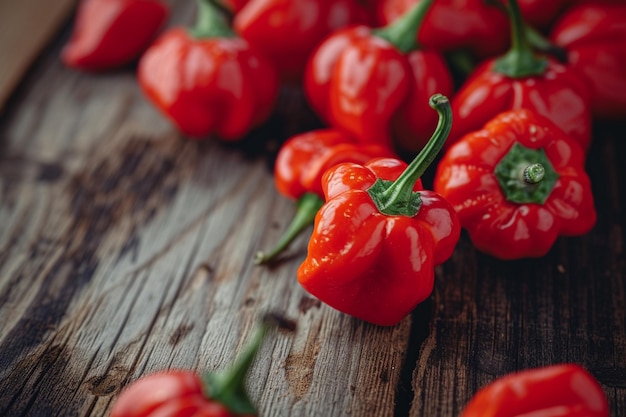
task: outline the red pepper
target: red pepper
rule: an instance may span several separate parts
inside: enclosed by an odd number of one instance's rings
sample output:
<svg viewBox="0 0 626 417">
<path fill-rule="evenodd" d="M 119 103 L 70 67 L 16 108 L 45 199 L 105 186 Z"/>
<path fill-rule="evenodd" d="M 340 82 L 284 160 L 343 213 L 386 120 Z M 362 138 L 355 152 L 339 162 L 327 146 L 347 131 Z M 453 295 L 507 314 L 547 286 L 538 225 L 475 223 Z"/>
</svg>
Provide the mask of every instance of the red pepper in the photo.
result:
<svg viewBox="0 0 626 417">
<path fill-rule="evenodd" d="M 283 79 L 290 80 L 299 80 L 302 76 L 307 61 L 314 48 L 329 34 L 339 29 L 352 24 L 368 24 L 371 20 L 370 13 L 355 0 L 251 0 L 234 17 L 233 26 L 240 35 L 273 61 Z"/>
<path fill-rule="evenodd" d="M 582 79 L 567 67 L 551 59 L 535 56 L 526 36 L 525 26 L 516 1 L 509 0 L 509 8 L 512 18 L 513 46 L 507 54 L 499 58 L 486 61 L 473 72 L 452 101 L 452 107 L 455 120 L 447 146 L 452 144 L 465 134 L 479 129 L 489 120 L 500 112 L 523 108 L 534 110 L 547 117 L 574 139 L 586 150 L 589 146 L 591 139 L 591 116 L 588 87 Z"/>
<path fill-rule="evenodd" d="M 223 140 L 238 140 L 268 118 L 272 111 L 278 92 L 278 79 L 275 69 L 266 59 L 232 31 L 222 16 L 208 0 L 199 0 L 199 12 L 197 25 L 194 29 L 174 28 L 165 33 L 146 51 L 139 64 L 138 74 L 139 82 L 148 98 L 184 133 L 194 138 L 202 138 L 214 133 Z"/>
<path fill-rule="evenodd" d="M 310 60 L 305 73 L 305 92 L 312 107 L 329 125 L 347 130 L 363 143 L 379 143 L 391 148 L 397 147 L 409 151 L 419 151 L 429 138 L 425 132 L 432 132 L 437 122 L 436 116 L 427 106 L 429 97 L 436 93 L 451 95 L 453 88 L 452 78 L 441 55 L 434 51 L 416 50 L 415 34 L 432 0 L 425 0 L 392 25 L 374 30 L 365 26 L 357 26 L 339 31 L 327 38 L 316 50 Z"/>
<path fill-rule="evenodd" d="M 591 92 L 591 103 L 593 114 L 599 118 L 610 118 L 617 119 L 626 117 L 626 4 L 603 2 L 585 2 L 574 6 L 566 11 L 555 24 L 550 35 L 550 40 L 558 46 L 566 49 L 568 65 L 588 82 Z"/>
<path fill-rule="evenodd" d="M 590 181 L 584 169 L 585 154 L 579 145 L 547 119 L 529 110 L 524 109 L 501 113 L 480 130 L 466 135 L 446 152 L 440 162 L 434 182 L 434 189 L 449 201 L 455 208 L 476 249 L 501 259 L 515 259 L 544 256 L 550 249 L 559 235 L 573 236 L 586 233 L 595 225 L 596 215 Z"/>
<path fill-rule="evenodd" d="M 122 66 L 137 58 L 147 48 L 169 16 L 169 6 L 157 0 L 83 0 L 80 4 L 76 16 L 72 35 L 62 51 L 61 58 L 64 64 L 73 68 L 91 71 L 106 70 Z"/>
<path fill-rule="evenodd" d="M 609 409 L 605 394 L 595 378 L 580 366 L 572 364 L 560 364 L 522 371 L 504 376 L 482 389 L 473 397 L 464 410 L 460 417 L 514 417 L 518 416 L 539 417 L 609 417 Z"/>
<path fill-rule="evenodd" d="M 239 12 L 249 1 L 250 0 L 215 0 L 217 1 L 222 5 L 228 9 L 234 14 Z"/>
<path fill-rule="evenodd" d="M 552 0 L 548 1 L 542 0 L 518 0 L 519 6 L 526 23 L 531 25 L 539 29 L 545 29 L 550 27 L 562 12 L 576 0 Z"/>
<path fill-rule="evenodd" d="M 220 372 L 207 373 L 201 376 L 190 370 L 172 370 L 159 372 L 141 378 L 122 391 L 112 406 L 110 417 L 171 417 L 175 416 L 218 417 L 232 417 L 257 416 L 257 410 L 250 400 L 245 385 L 246 376 L 260 346 L 270 327 L 278 326 L 290 330 L 294 329 L 294 323 L 274 314 L 268 314 L 263 320 L 256 332 L 231 367 Z"/>
<path fill-rule="evenodd" d="M 417 305 L 431 294 L 434 282 L 434 267 L 448 259 L 452 255 L 460 234 L 460 227 L 456 214 L 450 204 L 436 193 L 421 190 L 420 176 L 434 159 L 445 141 L 451 122 L 451 112 L 447 98 L 438 95 L 431 98 L 431 105 L 440 115 L 440 121 L 432 139 L 408 167 L 402 161 L 392 158 L 375 159 L 363 165 L 347 163 L 337 165 L 324 173 L 323 184 L 326 202 L 316 215 L 313 234 L 309 242 L 307 256 L 297 271 L 298 281 L 307 291 L 328 305 L 342 312 L 377 325 L 388 326 L 398 323 Z"/>
<path fill-rule="evenodd" d="M 484 0 L 437 0 L 426 17 L 423 26 L 418 35 L 417 42 L 425 48 L 441 51 L 448 51 L 460 49 L 468 49 L 474 54 L 481 57 L 488 57 L 505 51 L 508 43 L 508 21 L 505 14 L 497 7 L 490 5 Z M 426 0 L 381 0 L 377 12 L 379 23 L 388 24 L 394 21 L 404 14 L 418 3 Z"/>
<path fill-rule="evenodd" d="M 307 227 L 313 223 L 315 215 L 323 203 L 322 177 L 326 170 L 340 163 L 348 162 L 363 163 L 378 157 L 392 157 L 392 153 L 388 148 L 374 144 L 370 145 L 360 144 L 346 132 L 335 129 L 321 129 L 304 133 L 292 137 L 285 142 L 278 153 L 275 165 L 275 183 L 279 192 L 290 199 L 297 200 L 297 213 L 287 230 L 273 249 L 266 253 L 260 252 L 256 254 L 256 264 L 271 262 Z"/>
</svg>

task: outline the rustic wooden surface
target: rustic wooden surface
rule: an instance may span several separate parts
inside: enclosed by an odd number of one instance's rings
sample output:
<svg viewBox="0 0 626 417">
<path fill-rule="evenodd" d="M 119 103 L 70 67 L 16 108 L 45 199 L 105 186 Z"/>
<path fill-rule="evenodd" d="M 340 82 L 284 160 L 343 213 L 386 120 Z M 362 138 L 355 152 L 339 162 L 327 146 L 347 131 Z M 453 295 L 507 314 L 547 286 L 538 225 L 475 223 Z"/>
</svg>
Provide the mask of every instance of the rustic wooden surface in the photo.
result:
<svg viewBox="0 0 626 417">
<path fill-rule="evenodd" d="M 380 328 L 350 318 L 319 303 L 298 286 L 294 273 L 306 253 L 306 235 L 298 239 L 281 262 L 269 268 L 252 264 L 253 253 L 274 243 L 295 211 L 293 203 L 280 196 L 274 188 L 270 164 L 278 146 L 288 135 L 318 126 L 298 91 L 286 90 L 270 123 L 241 143 L 228 145 L 212 140 L 201 143 L 188 142 L 144 100 L 130 68 L 99 75 L 82 74 L 62 67 L 57 56 L 70 31 L 69 20 L 33 65 L 11 97 L 0 120 L 0 416 L 103 416 L 124 385 L 145 374 L 168 368 L 215 370 L 229 364 L 249 335 L 260 313 L 278 310 L 298 323 L 293 334 L 275 333 L 265 342 L 250 374 L 249 389 L 263 416 L 456 416 L 478 387 L 514 370 L 570 361 L 585 366 L 600 382 L 610 402 L 613 417 L 626 416 L 626 304 L 624 247 L 625 163 L 624 123 L 598 124 L 588 163 L 599 214 L 597 226 L 587 236 L 559 240 L 547 257 L 535 260 L 501 262 L 476 252 L 464 234 L 452 259 L 438 269 L 436 287 L 432 297 L 396 327 Z M 193 2 L 177 2 L 171 24 L 191 22 L 194 10 Z"/>
</svg>

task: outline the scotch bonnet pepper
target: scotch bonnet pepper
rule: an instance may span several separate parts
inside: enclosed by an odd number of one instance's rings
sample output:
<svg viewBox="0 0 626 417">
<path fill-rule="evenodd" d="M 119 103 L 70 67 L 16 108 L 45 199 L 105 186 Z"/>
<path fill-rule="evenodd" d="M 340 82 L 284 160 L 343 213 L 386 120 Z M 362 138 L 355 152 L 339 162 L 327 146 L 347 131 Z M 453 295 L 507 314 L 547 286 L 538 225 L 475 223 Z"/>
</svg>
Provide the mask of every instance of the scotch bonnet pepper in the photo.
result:
<svg viewBox="0 0 626 417">
<path fill-rule="evenodd" d="M 550 33 L 550 40 L 557 46 L 566 49 L 567 65 L 574 71 L 584 78 L 590 87 L 591 97 L 591 105 L 594 116 L 604 119 L 617 119 L 626 117 L 626 4 L 594 1 L 577 4 L 568 9 L 556 22 Z"/>
<path fill-rule="evenodd" d="M 524 108 L 536 111 L 548 118 L 574 139 L 586 150 L 591 143 L 591 115 L 589 89 L 583 79 L 568 67 L 551 58 L 535 55 L 526 36 L 526 28 L 516 1 L 509 0 L 509 10 L 512 22 L 512 47 L 508 53 L 500 57 L 488 60 L 478 66 L 465 82 L 452 101 L 452 107 L 455 120 L 447 146 L 460 139 L 463 135 L 481 128 L 489 120 L 501 112 Z"/>
<path fill-rule="evenodd" d="M 481 389 L 470 401 L 462 413 L 460 417 L 514 417 L 518 416 L 539 417 L 609 417 L 609 409 L 605 394 L 600 386 L 593 376 L 580 366 L 573 364 L 559 364 L 540 368 L 526 370 L 507 375 Z"/>
<path fill-rule="evenodd" d="M 440 120 L 432 139 L 408 166 L 402 161 L 392 158 L 375 159 L 363 165 L 350 163 L 340 164 L 326 171 L 322 181 L 326 202 L 317 213 L 307 255 L 297 272 L 298 281 L 308 292 L 335 309 L 371 323 L 384 326 L 396 325 L 417 305 L 431 294 L 434 282 L 434 267 L 448 259 L 452 254 L 460 235 L 460 226 L 455 211 L 449 203 L 436 193 L 422 190 L 419 178 L 433 160 L 443 144 L 449 131 L 451 120 L 450 106 L 446 97 L 437 95 L 431 98 L 431 105 L 440 115 Z"/>
<path fill-rule="evenodd" d="M 478 131 L 468 134 L 446 151 L 439 164 L 434 182 L 434 189 L 448 200 L 456 210 L 476 249 L 501 259 L 515 259 L 544 256 L 550 249 L 559 235 L 573 236 L 587 233 L 595 224 L 596 214 L 590 181 L 584 167 L 585 154 L 578 144 L 547 119 L 529 110 L 523 109 L 500 114 Z"/>
<path fill-rule="evenodd" d="M 209 0 L 198 0 L 199 10 L 197 24 L 191 31 L 185 28 L 173 28 L 162 35 L 145 53 L 140 61 L 138 72 L 139 82 L 147 97 L 185 134 L 193 138 L 203 138 L 211 134 L 225 140 L 239 140 L 271 115 L 278 92 L 278 77 L 271 63 L 231 30 L 224 17 Z"/>
<path fill-rule="evenodd" d="M 356 0 L 250 0 L 234 15 L 233 24 L 234 30 L 273 62 L 283 80 L 292 81 L 300 81 L 310 54 L 323 39 L 335 31 L 353 24 L 369 24 L 371 21 L 370 12 Z"/>
<path fill-rule="evenodd" d="M 64 47 L 61 53 L 62 62 L 69 67 L 89 71 L 109 70 L 129 63 L 138 57 L 147 48 L 169 16 L 169 7 L 161 1 L 155 0 L 84 0 L 79 4 L 72 34 L 68 42 Z"/>
<path fill-rule="evenodd" d="M 219 417 L 252 417 L 258 414 L 256 408 L 249 398 L 245 385 L 247 373 L 269 329 L 276 326 L 290 330 L 294 330 L 294 323 L 275 314 L 268 314 L 263 319 L 253 336 L 231 367 L 221 371 L 207 373 L 201 376 L 190 370 L 171 370 L 159 372 L 142 377 L 123 390 L 112 406 L 110 417 L 168 417 L 172 416 Z"/>
<path fill-rule="evenodd" d="M 314 52 L 307 66 L 304 79 L 304 87 L 307 98 L 313 108 L 328 125 L 348 131 L 363 143 L 378 143 L 388 147 L 417 152 L 424 146 L 437 123 L 436 115 L 428 106 L 428 99 L 435 93 L 450 95 L 453 89 L 452 78 L 443 58 L 438 52 L 430 50 L 419 50 L 415 40 L 415 34 L 433 0 L 424 0 L 391 25 L 376 29 L 364 26 L 354 26 L 337 32 L 325 39 Z"/>
<path fill-rule="evenodd" d="M 359 143 L 348 133 L 339 129 L 325 128 L 299 134 L 288 139 L 281 148 L 277 156 L 275 164 L 275 183 L 279 192 L 286 197 L 297 201 L 297 211 L 294 218 L 273 249 L 266 253 L 262 252 L 257 253 L 255 260 L 257 264 L 267 263 L 272 261 L 307 227 L 312 224 L 316 213 L 323 203 L 322 177 L 326 170 L 337 164 L 345 162 L 364 163 L 378 157 L 391 157 L 395 155 L 389 149 L 380 145 Z"/>
<path fill-rule="evenodd" d="M 442 51 L 448 51 L 466 49 L 476 56 L 485 57 L 505 52 L 508 40 L 507 34 L 508 24 L 505 14 L 485 0 L 437 0 L 433 5 L 425 18 L 423 26 L 417 35 L 417 42 L 426 48 Z M 378 20 L 384 24 L 392 23 L 417 4 L 426 0 L 380 0 L 377 9 Z"/>
</svg>

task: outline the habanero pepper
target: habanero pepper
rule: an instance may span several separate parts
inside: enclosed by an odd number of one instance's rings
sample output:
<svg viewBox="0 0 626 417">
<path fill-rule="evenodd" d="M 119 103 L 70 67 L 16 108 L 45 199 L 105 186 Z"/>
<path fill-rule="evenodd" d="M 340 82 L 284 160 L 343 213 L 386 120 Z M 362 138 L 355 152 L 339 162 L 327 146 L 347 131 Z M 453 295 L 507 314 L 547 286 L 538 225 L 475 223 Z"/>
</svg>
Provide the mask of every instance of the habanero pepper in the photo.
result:
<svg viewBox="0 0 626 417">
<path fill-rule="evenodd" d="M 603 119 L 618 119 L 626 117 L 626 3 L 594 2 L 579 3 L 566 11 L 553 26 L 549 38 L 552 43 L 559 47 L 565 49 L 568 66 L 586 80 L 590 87 L 592 112 L 594 116 Z"/>
<path fill-rule="evenodd" d="M 275 314 L 268 314 L 263 319 L 250 340 L 231 367 L 219 372 L 206 373 L 201 376 L 190 370 L 171 370 L 159 372 L 142 377 L 123 390 L 112 406 L 110 417 L 138 417 L 191 416 L 214 417 L 252 417 L 258 414 L 256 408 L 249 398 L 245 384 L 247 374 L 266 335 L 273 326 L 292 331 L 296 327 L 293 322 Z"/>
<path fill-rule="evenodd" d="M 283 80 L 290 81 L 300 81 L 310 55 L 314 49 L 326 36 L 339 29 L 354 24 L 370 24 L 372 19 L 366 7 L 360 5 L 357 0 L 249 0 L 236 14 L 233 20 L 233 28 L 247 41 L 272 60 Z"/>
<path fill-rule="evenodd" d="M 313 223 L 315 215 L 323 203 L 323 192 L 321 179 L 326 170 L 340 163 L 348 162 L 359 163 L 365 163 L 372 159 L 379 157 L 391 157 L 395 156 L 388 148 L 374 144 L 360 144 L 350 135 L 346 132 L 338 129 L 326 128 L 298 134 L 288 139 L 281 147 L 276 159 L 274 173 L 276 187 L 281 194 L 298 202 L 296 215 L 287 229 L 273 249 L 266 253 L 260 252 L 256 254 L 255 263 L 260 264 L 271 262 L 307 227 Z"/>
<path fill-rule="evenodd" d="M 223 6 L 227 8 L 231 13 L 235 14 L 239 12 L 249 1 L 250 0 L 215 0 L 217 1 Z"/>
<path fill-rule="evenodd" d="M 518 0 L 519 7 L 526 23 L 538 29 L 543 30 L 549 28 L 564 10 L 577 0 L 552 0 L 548 1 L 542 0 Z"/>
<path fill-rule="evenodd" d="M 495 55 L 506 51 L 508 40 L 508 21 L 506 15 L 499 8 L 489 4 L 484 0 L 437 0 L 426 15 L 423 26 L 417 35 L 417 42 L 425 48 L 440 51 L 449 51 L 462 49 L 469 50 L 473 55 L 483 58 Z M 395 21 L 418 3 L 426 0 L 380 0 L 376 11 L 378 23 L 389 24 Z"/>
<path fill-rule="evenodd" d="M 61 60 L 66 66 L 77 69 L 89 71 L 101 71 L 116 68 L 127 64 L 139 57 L 142 52 L 147 48 L 167 19 L 170 13 L 169 6 L 158 0 L 83 0 L 78 7 L 72 34 L 61 53 Z"/>
<path fill-rule="evenodd" d="M 571 364 L 560 364 L 525 370 L 507 375 L 479 390 L 466 406 L 460 417 L 513 417 L 517 416 L 548 417 L 609 417 L 609 406 L 605 395 L 601 387 L 592 375 L 579 365 Z"/>
<path fill-rule="evenodd" d="M 238 140 L 269 117 L 273 109 L 278 93 L 279 83 L 276 71 L 272 64 L 245 41 L 234 33 L 227 23 L 225 18 L 209 0 L 199 0 L 197 25 L 191 30 L 181 27 L 171 29 L 163 34 L 144 54 L 139 62 L 138 75 L 139 83 L 148 99 L 184 133 L 193 139 L 201 139 L 212 133 L 224 140 Z"/>
<path fill-rule="evenodd" d="M 434 159 L 443 144 L 450 129 L 451 113 L 448 98 L 435 94 L 429 103 L 440 114 L 440 120 L 431 140 L 409 165 L 395 158 L 379 158 L 362 165 L 347 163 L 337 165 L 325 172 L 322 182 L 326 201 L 316 215 L 313 233 L 309 242 L 307 256 L 297 271 L 298 281 L 308 292 L 333 308 L 362 320 L 381 326 L 395 325 L 431 294 L 434 283 L 434 267 L 446 261 L 452 254 L 460 236 L 460 226 L 455 211 L 445 199 L 432 191 L 420 191 L 421 185 L 418 179 Z"/>
<path fill-rule="evenodd" d="M 583 79 L 566 66 L 551 58 L 535 56 L 527 38 L 526 29 L 516 0 L 509 0 L 509 10 L 512 22 L 512 47 L 508 53 L 500 57 L 488 60 L 479 65 L 466 81 L 452 100 L 452 107 L 455 121 L 446 147 L 458 140 L 465 134 L 481 128 L 489 120 L 502 111 L 526 108 L 536 111 L 552 121 L 587 150 L 591 141 L 591 115 L 589 89 Z"/>
<path fill-rule="evenodd" d="M 305 72 L 304 87 L 307 98 L 312 107 L 325 122 L 331 126 L 347 130 L 363 143 L 378 143 L 390 148 L 410 152 L 418 152 L 428 140 L 428 132 L 432 132 L 437 123 L 437 117 L 428 106 L 428 99 L 434 94 L 452 95 L 453 81 L 444 58 L 437 52 L 429 50 L 418 50 L 415 34 L 433 0 L 425 0 L 417 5 L 400 19 L 385 27 L 374 29 L 364 26 L 357 26 L 338 31 L 324 40 L 312 55 Z"/>
<path fill-rule="evenodd" d="M 462 227 L 466 229 L 473 244 L 480 251 L 500 259 L 506 260 L 545 256 L 559 236 L 573 236 L 585 234 L 594 226 L 597 217 L 589 178 L 584 167 L 585 154 L 579 144 L 568 136 L 545 117 L 526 109 L 500 113 L 482 129 L 466 135 L 446 151 L 439 163 L 434 181 L 434 189 L 450 202 L 457 211 Z"/>
</svg>

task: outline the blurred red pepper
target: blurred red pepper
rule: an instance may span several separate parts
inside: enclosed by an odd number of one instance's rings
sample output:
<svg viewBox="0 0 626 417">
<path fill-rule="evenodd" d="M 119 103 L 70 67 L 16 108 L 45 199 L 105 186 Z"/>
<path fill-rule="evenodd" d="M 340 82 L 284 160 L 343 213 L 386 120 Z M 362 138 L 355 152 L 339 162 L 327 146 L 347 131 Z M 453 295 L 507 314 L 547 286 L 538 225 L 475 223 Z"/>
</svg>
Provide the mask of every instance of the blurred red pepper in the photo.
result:
<svg viewBox="0 0 626 417">
<path fill-rule="evenodd" d="M 555 20 L 563 11 L 577 0 L 518 0 L 519 6 L 526 23 L 538 29 L 543 30 L 549 28 L 553 24 Z"/>
<path fill-rule="evenodd" d="M 69 40 L 62 50 L 61 57 L 64 64 L 73 68 L 90 71 L 95 71 L 112 69 L 129 63 L 138 57 L 150 44 L 169 16 L 169 6 L 157 0 L 84 0 L 80 3 L 76 16 L 73 31 Z"/>
<path fill-rule="evenodd" d="M 233 27 L 242 37 L 273 61 L 283 79 L 292 81 L 301 79 L 307 61 L 314 48 L 330 33 L 352 24 L 369 24 L 372 18 L 367 9 L 355 0 L 249 0 L 234 17 Z"/>
<path fill-rule="evenodd" d="M 347 130 L 363 143 L 378 143 L 388 147 L 414 152 L 422 148 L 428 139 L 428 132 L 432 132 L 437 123 L 436 115 L 428 107 L 428 99 L 435 93 L 450 95 L 453 91 L 453 82 L 443 57 L 435 51 L 416 50 L 415 35 L 432 0 L 424 0 L 391 25 L 374 30 L 365 26 L 357 26 L 339 31 L 328 37 L 314 52 L 305 72 L 305 92 L 312 107 L 329 125 Z"/>
<path fill-rule="evenodd" d="M 462 225 L 467 231 L 476 249 L 501 259 L 515 259 L 544 256 L 551 248 L 559 235 L 571 236 L 585 234 L 595 225 L 596 215 L 590 181 L 585 171 L 585 154 L 578 144 L 547 119 L 527 109 L 500 113 L 482 129 L 467 135 L 448 149 L 439 163 L 434 182 L 434 189 L 450 202 L 457 211 Z"/>
<path fill-rule="evenodd" d="M 222 5 L 228 9 L 234 14 L 239 12 L 250 0 L 215 0 L 217 1 Z"/>
<path fill-rule="evenodd" d="M 585 151 L 589 147 L 591 139 L 591 112 L 589 104 L 589 92 L 584 80 L 567 67 L 550 58 L 535 56 L 527 38 L 525 25 L 523 21 L 516 1 L 509 0 L 509 9 L 512 21 L 513 43 L 511 50 L 504 56 L 484 62 L 473 72 L 452 100 L 454 122 L 447 146 L 458 140 L 465 134 L 480 129 L 489 120 L 502 111 L 526 108 L 536 111 L 552 121 L 580 144 Z"/>
<path fill-rule="evenodd" d="M 550 40 L 556 45 L 566 50 L 568 66 L 583 77 L 590 85 L 592 110 L 595 117 L 617 119 L 626 117 L 626 3 L 594 2 L 580 3 L 567 10 L 555 24 L 550 34 Z"/>
<path fill-rule="evenodd" d="M 540 417 L 609 417 L 609 409 L 605 394 L 600 386 L 593 376 L 580 366 L 572 364 L 561 364 L 526 370 L 507 375 L 481 389 L 470 401 L 462 413 L 460 417 L 513 417 L 517 416 Z"/>
<path fill-rule="evenodd" d="M 251 417 L 257 415 L 257 410 L 250 400 L 245 385 L 248 371 L 267 333 L 271 328 L 276 327 L 293 330 L 295 325 L 292 321 L 271 313 L 264 317 L 250 340 L 231 367 L 220 372 L 207 373 L 201 376 L 190 370 L 174 370 L 164 371 L 142 377 L 123 390 L 112 406 L 110 417 L 171 417 L 175 416 L 220 417 Z"/>
<path fill-rule="evenodd" d="M 223 140 L 238 140 L 270 116 L 278 93 L 278 79 L 274 66 L 230 29 L 224 18 L 209 0 L 198 0 L 199 11 L 197 24 L 194 29 L 174 28 L 165 33 L 146 51 L 139 64 L 138 73 L 139 82 L 148 98 L 184 133 L 194 138 L 202 138 L 213 133 Z"/>
<path fill-rule="evenodd" d="M 388 158 L 375 159 L 363 165 L 351 163 L 339 164 L 325 172 L 322 182 L 326 201 L 316 216 L 313 234 L 309 242 L 307 257 L 297 270 L 298 281 L 310 293 L 328 305 L 342 312 L 377 325 L 388 326 L 396 324 L 431 294 L 434 282 L 434 267 L 448 259 L 452 255 L 460 234 L 460 226 L 456 214 L 450 204 L 436 193 L 422 190 L 419 178 L 434 159 L 443 144 L 450 129 L 451 113 L 447 98 L 439 95 L 431 98 L 431 105 L 440 115 L 440 122 L 431 140 L 408 166 L 398 159 Z"/>
<path fill-rule="evenodd" d="M 255 260 L 257 264 L 271 262 L 307 227 L 313 223 L 315 215 L 323 203 L 322 177 L 326 170 L 340 163 L 350 162 L 363 164 L 376 157 L 391 157 L 395 155 L 387 148 L 376 144 L 367 145 L 358 143 L 352 136 L 345 132 L 337 129 L 321 129 L 296 135 L 287 140 L 280 149 L 275 164 L 275 183 L 279 192 L 290 199 L 297 200 L 297 213 L 289 227 L 272 250 L 266 253 L 258 252 Z"/>
<path fill-rule="evenodd" d="M 427 14 L 422 28 L 417 35 L 417 43 L 427 49 L 434 49 L 440 51 L 448 51 L 460 49 L 468 49 L 475 55 L 483 58 L 504 52 L 508 44 L 509 24 L 505 13 L 485 0 L 437 0 Z M 378 5 L 377 14 L 379 23 L 384 24 L 392 23 L 418 3 L 426 0 L 381 0 Z"/>
</svg>

